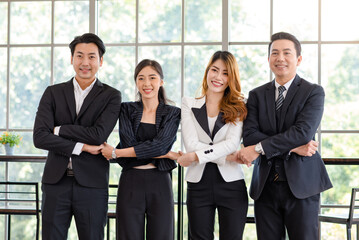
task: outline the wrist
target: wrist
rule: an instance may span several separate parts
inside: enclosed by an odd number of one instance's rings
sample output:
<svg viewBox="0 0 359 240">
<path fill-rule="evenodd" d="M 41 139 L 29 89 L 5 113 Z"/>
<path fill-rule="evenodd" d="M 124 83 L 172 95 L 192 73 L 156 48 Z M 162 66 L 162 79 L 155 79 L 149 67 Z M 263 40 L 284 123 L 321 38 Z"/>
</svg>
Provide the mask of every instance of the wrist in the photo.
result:
<svg viewBox="0 0 359 240">
<path fill-rule="evenodd" d="M 87 149 L 87 144 L 84 144 L 81 150 L 81 151 L 85 151 L 86 153 Z"/>
<path fill-rule="evenodd" d="M 193 154 L 193 158 L 195 162 L 199 162 L 199 160 L 197 155 L 194 151 Z"/>
<path fill-rule="evenodd" d="M 116 159 L 117 157 L 116 152 L 116 148 L 114 147 L 112 151 L 112 155 L 111 155 L 113 159 Z"/>
<path fill-rule="evenodd" d="M 263 150 L 261 144 L 259 143 L 257 143 L 254 148 L 255 152 L 257 152 L 259 154 L 263 154 Z"/>
</svg>

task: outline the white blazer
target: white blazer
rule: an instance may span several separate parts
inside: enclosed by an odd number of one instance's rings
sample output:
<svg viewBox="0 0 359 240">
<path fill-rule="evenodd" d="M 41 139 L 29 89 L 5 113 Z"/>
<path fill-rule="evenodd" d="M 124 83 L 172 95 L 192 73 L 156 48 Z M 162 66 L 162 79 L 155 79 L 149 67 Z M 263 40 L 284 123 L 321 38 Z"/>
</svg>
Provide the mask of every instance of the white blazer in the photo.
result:
<svg viewBox="0 0 359 240">
<path fill-rule="evenodd" d="M 236 124 L 230 123 L 225 124 L 222 120 L 223 113 L 219 114 L 217 119 L 211 136 L 208 124 L 208 120 L 205 101 L 205 97 L 199 99 L 184 97 L 183 96 L 181 110 L 181 130 L 186 152 L 194 152 L 198 155 L 199 162 L 192 163 L 187 169 L 185 180 L 189 182 L 196 183 L 201 180 L 206 163 L 209 162 L 216 163 L 223 178 L 227 182 L 229 182 L 244 179 L 244 175 L 243 170 L 240 164 L 226 160 L 226 156 L 238 150 L 242 134 L 243 121 L 235 121 Z"/>
</svg>

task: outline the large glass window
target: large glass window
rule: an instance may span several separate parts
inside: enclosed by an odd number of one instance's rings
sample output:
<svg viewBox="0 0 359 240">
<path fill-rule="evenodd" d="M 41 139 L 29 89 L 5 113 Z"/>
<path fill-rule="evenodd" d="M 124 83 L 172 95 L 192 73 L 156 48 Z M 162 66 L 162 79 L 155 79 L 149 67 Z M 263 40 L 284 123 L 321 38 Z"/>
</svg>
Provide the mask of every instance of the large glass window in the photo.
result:
<svg viewBox="0 0 359 240">
<path fill-rule="evenodd" d="M 120 90 L 124 101 L 134 101 L 136 90 L 133 75 L 136 64 L 144 58 L 156 59 L 163 66 L 165 87 L 168 96 L 179 107 L 183 96 L 198 96 L 205 69 L 211 55 L 218 50 L 229 50 L 234 54 L 238 62 L 243 93 L 246 98 L 250 90 L 273 79 L 268 63 L 268 44 L 272 33 L 280 31 L 292 32 L 302 43 L 302 61 L 297 74 L 311 82 L 322 85 L 326 93 L 325 110 L 317 138 L 320 142 L 320 152 L 324 158 L 358 158 L 359 113 L 356 109 L 359 104 L 359 32 L 345 27 L 354 25 L 358 20 L 357 10 L 359 6 L 357 0 L 343 0 L 339 3 L 333 0 L 278 0 L 274 1 L 248 0 L 136 0 L 8 0 L 0 2 L 0 84 L 0 131 L 16 131 L 23 136 L 22 145 L 15 150 L 15 154 L 28 154 L 45 155 L 46 151 L 34 148 L 32 141 L 32 129 L 39 100 L 47 86 L 70 80 L 74 74 L 68 45 L 73 38 L 86 32 L 95 32 L 103 39 L 107 48 L 103 65 L 98 74 L 100 80 Z M 327 167 L 335 188 L 322 193 L 322 204 L 348 204 L 350 188 L 355 186 L 359 170 L 357 166 L 332 165 Z M 40 181 L 44 164 L 24 163 L 13 163 L 8 166 L 8 175 L 0 171 L 0 179 Z M 173 182 L 175 201 L 182 195 L 175 211 L 184 203 L 186 191 L 182 192 L 183 171 L 176 169 L 173 173 Z M 323 223 L 322 239 L 344 239 L 345 230 Z M 188 240 L 186 209 L 184 205 L 183 218 L 176 218 L 176 235 Z M 109 182 L 117 184 L 121 168 L 112 163 Z M 254 225 L 247 223 L 244 239 L 256 239 Z M 32 227 L 34 223 L 20 217 L 13 220 L 24 229 Z M 116 126 L 108 141 L 114 146 L 118 141 L 118 126 Z M 183 150 L 180 131 L 173 150 Z M 252 169 L 244 166 L 247 186 L 249 187 Z M 69 239 L 77 239 L 75 227 L 71 226 Z M 0 216 L 0 236 L 4 235 L 3 231 L 4 221 Z M 184 224 L 179 233 L 177 220 Z M 17 236 L 22 239 L 33 239 L 29 236 Z M 0 147 L 0 153 L 4 155 L 4 149 Z M 338 211 L 330 208 L 322 211 Z"/>
</svg>

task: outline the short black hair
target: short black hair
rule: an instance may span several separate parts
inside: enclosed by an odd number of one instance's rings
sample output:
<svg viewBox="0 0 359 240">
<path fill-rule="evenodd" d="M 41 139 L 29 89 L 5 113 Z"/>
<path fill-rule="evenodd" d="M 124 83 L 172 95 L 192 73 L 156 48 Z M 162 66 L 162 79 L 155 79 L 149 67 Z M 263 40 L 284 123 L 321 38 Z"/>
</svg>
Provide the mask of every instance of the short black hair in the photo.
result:
<svg viewBox="0 0 359 240">
<path fill-rule="evenodd" d="M 69 48 L 71 49 L 71 56 L 75 55 L 74 54 L 75 48 L 77 44 L 82 43 L 93 43 L 97 45 L 99 53 L 100 58 L 104 55 L 106 50 L 105 46 L 103 42 L 96 34 L 90 33 L 86 33 L 80 36 L 76 36 L 73 41 L 69 44 Z"/>
<path fill-rule="evenodd" d="M 293 42 L 296 50 L 297 56 L 297 57 L 301 56 L 301 45 L 298 39 L 293 35 L 289 33 L 285 32 L 280 32 L 273 34 L 271 37 L 271 41 L 269 44 L 268 51 L 268 55 L 269 57 L 270 53 L 271 46 L 274 41 L 284 39 L 289 40 Z"/>
</svg>

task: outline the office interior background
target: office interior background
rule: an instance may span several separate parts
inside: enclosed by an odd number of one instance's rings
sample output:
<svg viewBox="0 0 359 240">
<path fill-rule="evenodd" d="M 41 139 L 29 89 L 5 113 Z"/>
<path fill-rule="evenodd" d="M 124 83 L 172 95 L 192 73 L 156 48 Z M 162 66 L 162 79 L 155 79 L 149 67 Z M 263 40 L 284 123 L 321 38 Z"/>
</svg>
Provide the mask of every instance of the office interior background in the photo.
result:
<svg viewBox="0 0 359 240">
<path fill-rule="evenodd" d="M 239 65 L 243 94 L 247 97 L 250 90 L 273 79 L 268 63 L 268 43 L 272 34 L 279 31 L 291 32 L 301 41 L 303 61 L 297 72 L 300 76 L 324 87 L 326 94 L 324 115 L 316 136 L 319 143 L 319 151 L 323 158 L 359 158 L 359 31 L 355 30 L 359 19 L 359 1 L 353 0 L 146 0 L 0 0 L 0 131 L 12 131 L 23 135 L 21 146 L 15 149 L 15 154 L 30 155 L 46 155 L 46 151 L 36 149 L 32 142 L 33 123 L 40 98 L 47 86 L 69 80 L 75 74 L 69 60 L 71 56 L 68 45 L 75 36 L 88 32 L 96 33 L 102 38 L 107 48 L 103 65 L 98 74 L 100 80 L 120 90 L 124 101 L 134 101 L 136 92 L 133 74 L 136 63 L 145 58 L 156 59 L 163 67 L 165 88 L 170 99 L 180 106 L 182 96 L 195 96 L 202 80 L 205 68 L 211 55 L 218 50 L 228 50 L 235 55 Z M 321 195 L 321 204 L 339 204 L 348 205 L 352 187 L 358 187 L 359 165 L 327 165 L 334 187 Z M 176 223 L 176 239 L 188 239 L 186 209 L 186 184 L 183 180 L 184 169 L 178 168 L 173 171 L 173 182 Z M 44 163 L 0 162 L 0 180 L 21 181 L 41 181 Z M 34 239 L 36 222 L 32 216 L 13 216 L 12 221 L 12 239 Z M 321 223 L 321 239 L 345 239 L 345 226 Z M 121 169 L 117 164 L 111 164 L 110 183 L 117 185 Z M 254 224 L 247 224 L 244 235 L 245 240 L 256 239 Z M 114 146 L 119 141 L 117 126 L 107 141 Z M 183 150 L 180 128 L 173 151 Z M 0 240 L 5 234 L 5 217 L 0 215 Z M 244 167 L 247 185 L 249 189 L 252 168 Z M 75 225 L 71 224 L 69 239 L 77 239 Z M 111 239 L 115 239 L 114 221 L 112 222 Z M 333 208 L 321 210 L 336 212 L 346 210 Z M 0 147 L 0 154 L 5 154 L 4 149 Z M 254 213 L 251 206 L 248 213 Z M 218 240 L 218 228 L 215 235 Z"/>
</svg>

